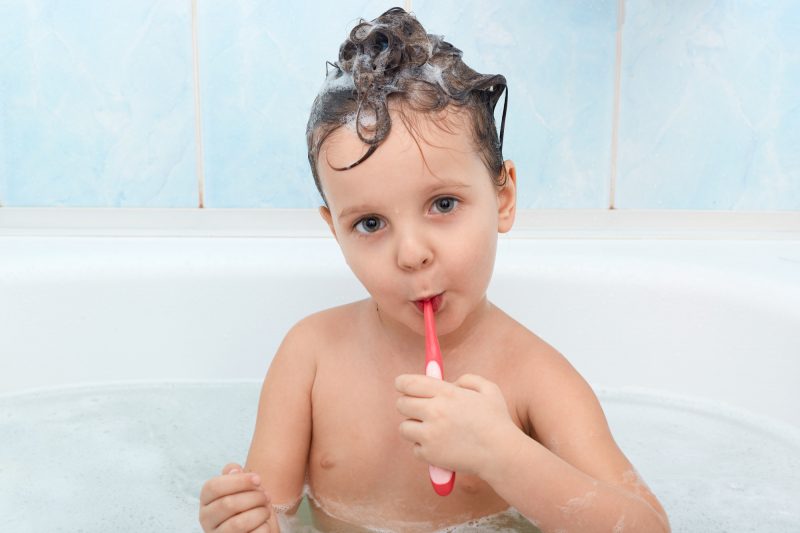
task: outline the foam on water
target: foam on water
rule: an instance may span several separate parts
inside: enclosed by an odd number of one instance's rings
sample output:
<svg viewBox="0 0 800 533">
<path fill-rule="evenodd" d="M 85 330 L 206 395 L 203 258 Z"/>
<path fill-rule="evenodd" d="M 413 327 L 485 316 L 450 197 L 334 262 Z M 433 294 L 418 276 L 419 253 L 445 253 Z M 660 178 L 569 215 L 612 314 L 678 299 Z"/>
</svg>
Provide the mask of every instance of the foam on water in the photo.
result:
<svg viewBox="0 0 800 533">
<path fill-rule="evenodd" d="M 154 383 L 61 388 L 0 397 L 0 510 L 4 530 L 19 532 L 58 531 L 197 531 L 198 494 L 203 483 L 230 461 L 244 462 L 253 427 L 260 389 L 259 381 L 232 383 Z M 729 531 L 800 531 L 800 429 L 706 401 L 670 398 L 647 391 L 597 391 L 616 440 L 667 510 L 674 531 L 702 531 L 706 533 Z M 511 510 L 449 530 L 458 532 L 518 530 L 506 524 L 520 516 Z M 295 531 L 314 533 L 307 511 L 289 519 Z M 307 497 L 303 505 L 309 507 L 315 503 Z"/>
<path fill-rule="evenodd" d="M 339 518 L 314 497 L 310 487 L 306 483 L 303 493 L 298 500 L 292 503 L 278 506 L 273 505 L 273 509 L 278 515 L 278 520 L 282 530 L 299 533 L 326 533 L 326 531 L 315 527 L 313 523 L 312 513 L 324 514 L 326 523 L 336 527 L 335 531 L 382 533 L 394 533 L 395 529 L 365 525 L 355 525 Z M 540 533 L 540 531 L 515 509 L 511 507 L 504 511 L 443 528 L 435 529 L 427 522 L 403 522 L 401 527 L 403 531 L 415 530 L 436 533 L 473 533 L 490 531 L 495 532 L 522 533 Z M 295 507 L 302 499 L 302 503 L 295 515 L 287 515 L 286 511 Z"/>
</svg>

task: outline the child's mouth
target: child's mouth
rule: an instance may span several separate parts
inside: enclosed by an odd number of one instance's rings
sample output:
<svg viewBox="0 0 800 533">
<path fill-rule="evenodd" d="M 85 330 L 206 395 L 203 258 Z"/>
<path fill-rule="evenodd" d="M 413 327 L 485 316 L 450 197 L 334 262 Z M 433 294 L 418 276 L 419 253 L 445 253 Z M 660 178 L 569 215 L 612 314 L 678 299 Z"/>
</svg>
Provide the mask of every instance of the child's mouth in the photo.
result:
<svg viewBox="0 0 800 533">
<path fill-rule="evenodd" d="M 444 292 L 442 292 L 430 298 L 432 305 L 432 307 L 435 314 L 441 306 Z M 414 302 L 421 313 L 423 312 L 423 302 L 427 299 L 421 299 Z"/>
</svg>

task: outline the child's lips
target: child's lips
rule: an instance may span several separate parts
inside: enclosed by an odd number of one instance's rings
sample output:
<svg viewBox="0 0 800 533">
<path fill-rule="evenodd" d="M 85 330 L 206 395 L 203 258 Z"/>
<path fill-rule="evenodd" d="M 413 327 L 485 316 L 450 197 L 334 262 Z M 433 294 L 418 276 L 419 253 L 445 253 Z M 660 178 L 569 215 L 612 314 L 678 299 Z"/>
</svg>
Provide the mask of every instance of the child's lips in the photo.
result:
<svg viewBox="0 0 800 533">
<path fill-rule="evenodd" d="M 428 299 L 431 300 L 434 313 L 438 311 L 442 304 L 444 291 Z M 423 302 L 427 299 L 421 299 L 414 302 L 421 313 L 423 312 Z"/>
</svg>

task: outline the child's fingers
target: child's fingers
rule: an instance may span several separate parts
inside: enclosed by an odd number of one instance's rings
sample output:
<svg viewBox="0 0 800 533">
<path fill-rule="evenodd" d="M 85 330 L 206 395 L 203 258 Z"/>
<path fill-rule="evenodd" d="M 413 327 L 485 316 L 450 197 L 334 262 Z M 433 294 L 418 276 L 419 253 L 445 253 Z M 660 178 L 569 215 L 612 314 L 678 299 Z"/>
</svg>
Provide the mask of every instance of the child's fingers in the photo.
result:
<svg viewBox="0 0 800 533">
<path fill-rule="evenodd" d="M 472 374 L 464 374 L 457 379 L 454 383 L 455 385 L 478 392 L 485 392 L 487 388 L 491 387 L 493 383 L 480 376 Z"/>
<path fill-rule="evenodd" d="M 421 398 L 406 396 L 400 396 L 396 402 L 396 406 L 399 412 L 405 416 L 420 421 L 425 419 L 426 409 L 430 402 L 430 400 L 426 398 Z"/>
<path fill-rule="evenodd" d="M 441 380 L 423 375 L 404 374 L 397 377 L 395 381 L 395 386 L 398 391 L 410 396 L 429 398 L 434 396 L 439 393 L 449 385 Z"/>
<path fill-rule="evenodd" d="M 236 533 L 249 532 L 257 528 L 266 523 L 269 518 L 269 512 L 266 507 L 262 506 L 253 508 L 230 517 L 221 524 L 216 530 L 219 533 Z"/>
<path fill-rule="evenodd" d="M 402 438 L 415 443 L 420 443 L 424 438 L 422 423 L 417 421 L 409 420 L 404 420 L 399 426 L 399 432 Z"/>
<path fill-rule="evenodd" d="M 269 518 L 271 512 L 271 508 L 269 500 L 262 490 L 251 490 L 218 498 L 204 508 L 204 514 L 205 524 L 216 530 L 225 531 L 232 527 L 231 531 L 251 531 Z M 262 522 L 254 522 L 252 516 L 263 516 Z M 250 513 L 259 509 L 259 513 Z"/>
<path fill-rule="evenodd" d="M 231 471 L 235 470 L 242 471 L 244 470 L 242 466 L 236 463 L 229 463 L 224 466 L 222 470 L 222 474 L 225 475 L 231 473 Z"/>
<path fill-rule="evenodd" d="M 265 522 L 265 523 L 250 532 L 251 533 L 270 533 L 270 527 L 268 522 Z"/>
<path fill-rule="evenodd" d="M 252 473 L 240 473 L 242 472 L 215 477 L 209 480 L 203 485 L 200 495 L 200 503 L 205 506 L 218 499 L 225 496 L 249 490 L 258 489 L 262 483 L 259 475 Z"/>
</svg>

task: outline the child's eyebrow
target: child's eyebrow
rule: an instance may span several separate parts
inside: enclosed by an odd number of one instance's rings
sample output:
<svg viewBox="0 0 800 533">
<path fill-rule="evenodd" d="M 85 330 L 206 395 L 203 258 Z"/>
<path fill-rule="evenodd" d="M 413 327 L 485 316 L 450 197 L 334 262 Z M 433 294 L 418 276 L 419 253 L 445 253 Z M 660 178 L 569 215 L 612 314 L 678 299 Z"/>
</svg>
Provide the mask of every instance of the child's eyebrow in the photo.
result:
<svg viewBox="0 0 800 533">
<path fill-rule="evenodd" d="M 467 189 L 471 187 L 469 184 L 458 181 L 442 181 L 430 186 L 426 189 L 426 193 L 430 193 L 438 190 L 445 189 Z"/>
<path fill-rule="evenodd" d="M 342 210 L 338 215 L 339 218 L 343 218 L 355 212 L 360 212 L 371 211 L 371 207 L 368 205 L 364 204 L 360 205 L 351 206 Z"/>
<path fill-rule="evenodd" d="M 425 189 L 425 195 L 444 189 L 468 189 L 472 186 L 466 183 L 451 181 L 445 181 L 443 182 L 439 182 Z M 338 215 L 339 218 L 343 218 L 351 214 L 351 213 L 371 211 L 375 209 L 367 204 L 360 204 L 344 208 Z"/>
</svg>

